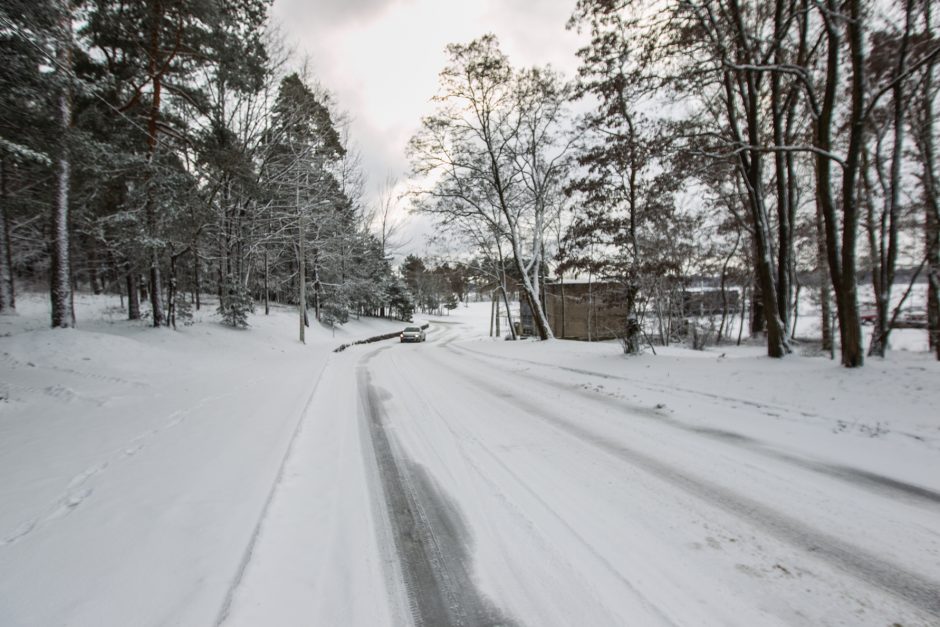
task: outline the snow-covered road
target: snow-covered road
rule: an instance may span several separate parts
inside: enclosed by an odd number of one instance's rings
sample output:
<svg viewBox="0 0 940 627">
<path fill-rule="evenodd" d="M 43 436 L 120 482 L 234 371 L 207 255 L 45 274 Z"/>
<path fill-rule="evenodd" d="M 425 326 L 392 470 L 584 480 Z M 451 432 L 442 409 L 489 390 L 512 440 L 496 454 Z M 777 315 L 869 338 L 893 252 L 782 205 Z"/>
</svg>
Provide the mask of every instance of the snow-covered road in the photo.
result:
<svg viewBox="0 0 940 627">
<path fill-rule="evenodd" d="M 655 409 L 619 401 L 580 384 L 595 378 L 590 372 L 558 374 L 560 364 L 535 365 L 485 355 L 452 341 L 460 331 L 435 324 L 427 344 L 380 349 L 362 359 L 360 384 L 365 386 L 373 449 L 380 459 L 394 451 L 396 474 L 381 460 L 384 481 L 371 489 L 383 495 L 392 523 L 398 559 L 418 624 L 497 624 L 503 621 L 542 625 L 695 624 L 935 624 L 940 618 L 940 495 L 932 490 L 765 446 L 744 435 L 718 429 L 687 427 Z"/>
<path fill-rule="evenodd" d="M 851 451 L 817 454 L 833 433 L 798 422 L 786 428 L 790 439 L 767 428 L 764 438 L 734 426 L 737 418 L 755 422 L 767 406 L 735 397 L 649 383 L 587 369 L 582 360 L 564 364 L 567 347 L 545 353 L 534 345 L 507 352 L 507 343 L 470 339 L 474 332 L 460 323 L 435 320 L 424 344 L 384 343 L 353 347 L 333 358 L 310 419 L 330 430 L 314 426 L 292 456 L 288 471 L 294 478 L 274 500 L 254 563 L 236 595 L 229 625 L 252 625 L 273 617 L 278 624 L 559 625 L 771 625 L 776 624 L 931 625 L 940 620 L 940 496 L 935 485 L 877 473 L 878 464 L 847 464 Z M 709 418 L 702 421 L 624 391 L 653 388 L 675 407 L 687 406 Z M 770 413 L 813 421 L 807 412 L 779 405 Z M 832 439 L 865 454 L 870 441 Z M 928 447 L 922 459 L 914 447 L 910 457 L 936 463 L 936 452 Z M 801 429 L 806 429 L 818 444 L 799 446 Z"/>
</svg>

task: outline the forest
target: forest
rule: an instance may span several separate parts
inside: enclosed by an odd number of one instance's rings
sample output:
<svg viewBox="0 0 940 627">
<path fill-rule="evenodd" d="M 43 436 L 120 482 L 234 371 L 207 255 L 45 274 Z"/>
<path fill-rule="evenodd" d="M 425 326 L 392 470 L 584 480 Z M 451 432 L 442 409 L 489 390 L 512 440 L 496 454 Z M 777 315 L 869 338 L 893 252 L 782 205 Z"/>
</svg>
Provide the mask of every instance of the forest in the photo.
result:
<svg viewBox="0 0 940 627">
<path fill-rule="evenodd" d="M 79 287 L 122 294 L 129 319 L 148 318 L 155 327 L 187 323 L 202 294 L 215 294 L 223 321 L 242 327 L 256 304 L 267 311 L 271 302 L 308 304 L 318 321 L 342 324 L 352 311 L 408 316 L 411 306 L 404 284 L 392 273 L 381 239 L 369 231 L 370 217 L 361 201 L 363 180 L 355 152 L 349 148 L 348 124 L 328 93 L 307 75 L 287 70 L 288 58 L 267 27 L 267 0 L 224 2 L 197 0 L 189 2 L 6 2 L 0 20 L 3 36 L 2 169 L 0 310 L 15 309 L 15 282 L 51 284 L 51 325 L 65 328 L 75 323 L 71 294 Z"/>
<path fill-rule="evenodd" d="M 632 312 L 624 322 L 624 348 L 637 351 L 644 328 L 679 314 L 688 289 L 700 284 L 739 288 L 751 335 L 766 343 L 767 355 L 780 359 L 793 351 L 800 298 L 818 309 L 821 348 L 849 367 L 863 366 L 866 356 L 884 356 L 893 330 L 911 310 L 911 293 L 924 288 L 923 314 L 931 348 L 940 360 L 940 254 L 935 109 L 939 52 L 930 0 L 674 0 L 577 0 L 566 28 L 584 36 L 576 75 L 568 78 L 550 66 L 516 67 L 493 34 L 448 46 L 432 113 L 422 118 L 406 150 L 412 168 L 401 196 L 373 207 L 343 105 L 288 53 L 269 24 L 267 0 L 4 0 L 0 19 L 0 312 L 15 312 L 17 290 L 49 286 L 52 327 L 74 326 L 73 291 L 120 294 L 128 319 L 147 319 L 154 327 L 184 325 L 209 294 L 226 324 L 247 326 L 249 312 L 278 303 L 299 307 L 301 341 L 310 318 L 332 325 L 361 314 L 410 318 L 412 311 L 452 308 L 471 290 L 515 294 L 529 306 L 539 338 L 553 337 L 543 306 L 544 283 L 589 276 L 619 285 L 619 304 Z M 440 227 L 434 238 L 448 253 L 408 257 L 395 268 L 388 207 L 399 200 Z M 714 342 L 731 337 L 724 315 Z M 874 325 L 866 346 L 862 320 Z"/>
</svg>

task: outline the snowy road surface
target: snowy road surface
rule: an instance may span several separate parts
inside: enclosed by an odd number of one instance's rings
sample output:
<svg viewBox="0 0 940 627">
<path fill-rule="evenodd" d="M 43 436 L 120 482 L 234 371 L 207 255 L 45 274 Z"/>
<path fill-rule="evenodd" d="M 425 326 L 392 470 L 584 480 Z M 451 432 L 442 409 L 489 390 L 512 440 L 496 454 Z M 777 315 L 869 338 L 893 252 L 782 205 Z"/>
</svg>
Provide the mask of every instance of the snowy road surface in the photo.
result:
<svg viewBox="0 0 940 627">
<path fill-rule="evenodd" d="M 671 416 L 663 408 L 620 399 L 591 383 L 604 373 L 574 372 L 564 364 L 509 358 L 498 351 L 503 343 L 461 341 L 461 325 L 432 323 L 427 344 L 358 346 L 335 358 L 330 370 L 337 379 L 325 391 L 334 410 L 338 392 L 358 418 L 331 426 L 343 450 L 330 453 L 354 465 L 361 454 L 367 470 L 343 474 L 337 495 L 310 505 L 312 517 L 334 516 L 329 533 L 314 524 L 309 533 L 290 528 L 307 474 L 319 453 L 298 450 L 292 462 L 299 482 L 272 507 L 269 532 L 262 534 L 259 561 L 235 596 L 231 623 L 249 625 L 274 616 L 285 625 L 295 617 L 314 617 L 313 624 L 527 625 L 762 625 L 779 624 L 928 625 L 940 623 L 940 495 L 935 489 L 866 471 L 721 428 L 699 426 Z M 280 588 L 279 567 L 292 555 L 309 555 L 324 575 L 290 592 Z M 366 518 L 376 531 L 347 553 L 334 547 L 337 538 L 354 545 L 348 523 Z M 753 412 L 753 405 L 715 401 L 724 412 Z M 673 390 L 672 403 L 695 393 Z M 350 597 L 352 588 L 371 591 L 371 596 Z M 384 608 L 374 594 L 389 600 Z"/>
<path fill-rule="evenodd" d="M 107 325 L 57 334 L 25 318 L 4 320 L 0 385 L 0 626 L 83 626 L 504 625 L 940 625 L 940 423 L 936 413 L 938 364 L 912 356 L 848 372 L 818 357 L 770 361 L 744 347 L 735 353 L 677 351 L 624 359 L 611 344 L 508 342 L 490 339 L 471 308 L 431 322 L 426 344 L 382 342 L 329 352 L 337 344 L 389 330 L 389 321 L 353 321 L 339 333 L 313 327 L 306 347 L 281 333 L 295 324 L 291 311 L 254 319 L 252 332 L 240 335 L 208 322 L 181 335 Z"/>
</svg>

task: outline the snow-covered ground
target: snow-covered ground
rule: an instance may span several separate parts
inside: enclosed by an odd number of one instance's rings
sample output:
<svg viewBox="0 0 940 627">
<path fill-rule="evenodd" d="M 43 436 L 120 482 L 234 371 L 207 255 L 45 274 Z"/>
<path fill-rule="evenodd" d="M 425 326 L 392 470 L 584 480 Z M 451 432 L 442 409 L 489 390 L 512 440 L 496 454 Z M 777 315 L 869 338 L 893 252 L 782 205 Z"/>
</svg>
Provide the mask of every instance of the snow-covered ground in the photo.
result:
<svg viewBox="0 0 940 627">
<path fill-rule="evenodd" d="M 177 333 L 109 319 L 100 299 L 84 298 L 78 312 L 91 311 L 78 330 L 48 331 L 42 299 L 20 300 L 20 314 L 0 321 L 0 625 L 405 625 L 409 624 L 678 625 L 931 625 L 940 622 L 940 367 L 924 353 L 898 352 L 850 371 L 823 357 L 765 358 L 761 347 L 726 347 L 699 352 L 674 347 L 625 358 L 616 343 L 506 342 L 486 337 L 488 305 L 480 302 L 431 319 L 425 344 L 375 343 L 332 354 L 335 345 L 401 326 L 389 321 L 353 321 L 335 333 L 314 328 L 305 347 L 296 342 L 296 315 L 288 310 L 251 318 L 250 331 L 229 330 L 207 318 Z"/>
<path fill-rule="evenodd" d="M 799 314 L 796 321 L 796 335 L 800 338 L 821 338 L 821 325 L 820 306 L 809 289 L 803 289 L 799 304 Z M 902 311 L 926 313 L 927 283 L 917 283 L 911 286 L 904 282 L 896 282 L 892 289 L 891 312 L 903 302 Z M 926 332 L 920 329 L 892 329 L 889 338 L 890 349 L 895 351 L 916 352 L 928 352 L 928 338 Z M 875 300 L 874 291 L 870 283 L 861 283 L 858 287 L 858 297 L 861 313 L 871 313 L 875 311 Z M 874 328 L 872 324 L 862 325 L 863 347 L 867 350 L 870 344 L 871 334 Z"/>
<path fill-rule="evenodd" d="M 315 386 L 336 344 L 399 328 L 400 322 L 366 319 L 335 329 L 311 328 L 306 346 L 297 341 L 297 313 L 277 307 L 269 317 L 253 315 L 249 331 L 226 328 L 204 309 L 205 320 L 173 332 L 124 321 L 116 298 L 79 297 L 77 304 L 78 329 L 49 330 L 46 297 L 23 296 L 18 299 L 18 316 L 0 316 L 0 609 L 0 625 L 7 627 L 61 625 L 116 626 L 141 625 L 213 625 L 255 532 L 292 437 L 309 408 Z"/>
</svg>

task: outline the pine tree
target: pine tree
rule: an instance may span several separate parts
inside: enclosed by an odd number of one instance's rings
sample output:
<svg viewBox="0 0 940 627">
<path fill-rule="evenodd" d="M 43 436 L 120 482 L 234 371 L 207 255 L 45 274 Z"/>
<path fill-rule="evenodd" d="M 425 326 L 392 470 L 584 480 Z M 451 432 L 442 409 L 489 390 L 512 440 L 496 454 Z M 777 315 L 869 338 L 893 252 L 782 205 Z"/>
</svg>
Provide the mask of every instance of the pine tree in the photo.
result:
<svg viewBox="0 0 940 627">
<path fill-rule="evenodd" d="M 51 204 L 47 186 L 37 185 L 37 180 L 46 177 L 52 161 L 48 156 L 54 144 L 52 103 L 48 97 L 49 81 L 42 68 L 51 67 L 54 56 L 54 31 L 57 5 L 50 1 L 8 0 L 0 10 L 0 87 L 0 207 L 0 313 L 15 311 L 14 254 L 11 238 L 11 229 L 16 219 L 30 210 L 20 207 L 25 195 L 32 204 Z"/>
<path fill-rule="evenodd" d="M 68 327 L 74 325 L 74 313 L 72 309 L 69 209 L 71 182 L 71 159 L 69 141 L 72 123 L 72 48 L 73 44 L 71 0 L 60 0 L 56 37 L 57 118 L 60 141 L 56 153 L 56 194 L 53 212 L 53 244 L 51 288 L 53 327 Z"/>
<path fill-rule="evenodd" d="M 303 343 L 307 321 L 307 266 L 310 261 L 313 267 L 312 286 L 315 312 L 319 317 L 321 284 L 319 273 L 322 243 L 330 231 L 335 208 L 344 202 L 339 184 L 330 169 L 345 153 L 328 108 L 317 95 L 312 92 L 296 73 L 281 80 L 272 115 L 272 124 L 266 135 L 266 156 L 262 176 L 263 183 L 276 209 L 275 218 L 295 234 L 298 275 L 299 340 Z"/>
<path fill-rule="evenodd" d="M 230 326 L 238 328 L 246 328 L 249 326 L 248 321 L 248 314 L 252 313 L 254 309 L 254 303 L 250 293 L 245 286 L 240 283 L 233 283 L 231 282 L 226 285 L 226 298 L 221 301 L 217 311 L 224 323 Z"/>
<path fill-rule="evenodd" d="M 133 0 L 119 5 L 101 0 L 93 0 L 81 35 L 95 51 L 102 72 L 114 77 L 116 88 L 108 95 L 119 117 L 131 120 L 136 129 L 137 151 L 144 161 L 138 174 L 143 178 L 133 186 L 144 209 L 141 223 L 148 271 L 153 325 L 158 326 L 166 322 L 162 275 L 174 211 L 182 209 L 160 198 L 181 166 L 176 156 L 189 144 L 180 141 L 190 133 L 191 115 L 212 115 L 208 105 L 207 84 L 199 81 L 208 73 L 219 96 L 216 104 L 225 103 L 227 90 L 260 89 L 266 56 L 261 37 L 268 2 L 261 0 L 216 1 L 188 0 L 169 2 L 162 0 Z"/>
</svg>

